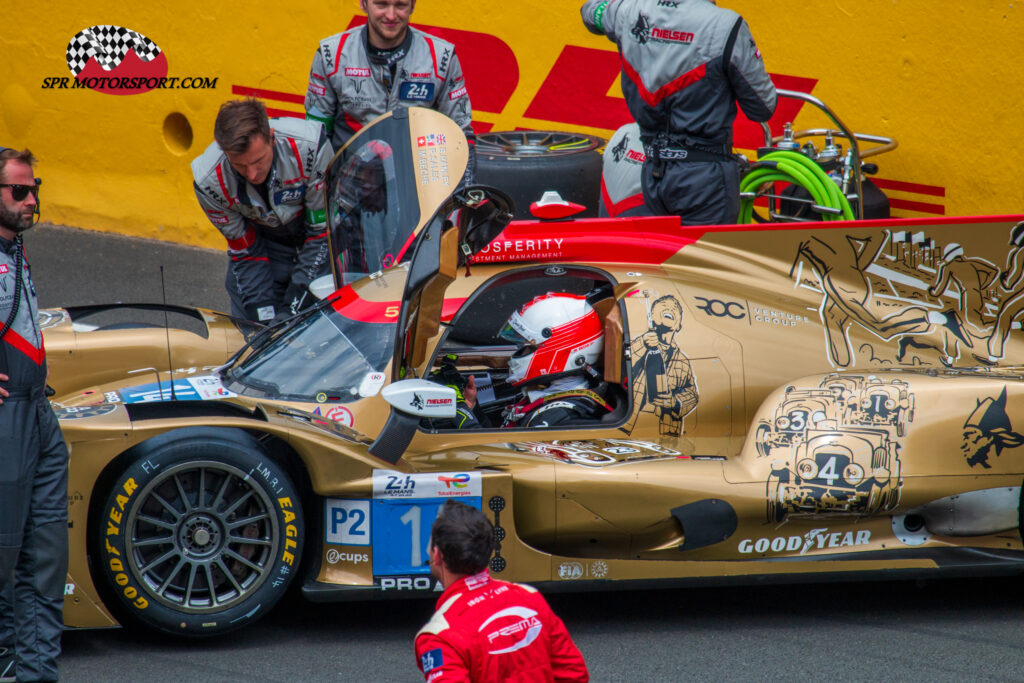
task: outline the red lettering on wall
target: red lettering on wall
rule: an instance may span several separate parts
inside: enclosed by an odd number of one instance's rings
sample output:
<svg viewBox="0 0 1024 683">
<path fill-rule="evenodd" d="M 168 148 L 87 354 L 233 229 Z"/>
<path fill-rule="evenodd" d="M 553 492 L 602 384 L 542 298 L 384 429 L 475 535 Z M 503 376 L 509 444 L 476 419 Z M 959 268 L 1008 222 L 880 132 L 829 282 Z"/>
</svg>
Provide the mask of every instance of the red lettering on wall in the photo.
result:
<svg viewBox="0 0 1024 683">
<path fill-rule="evenodd" d="M 633 120 L 621 95 L 611 96 L 607 95 L 619 74 L 621 66 L 617 52 L 569 45 L 562 51 L 525 113 L 527 117 L 562 123 L 614 130 Z"/>
<path fill-rule="evenodd" d="M 614 130 L 633 120 L 621 95 L 608 95 L 609 90 L 620 73 L 621 65 L 617 52 L 569 45 L 564 48 L 525 113 L 527 117 L 578 126 L 584 126 Z M 764 138 L 760 124 L 750 121 L 740 111 L 734 127 L 734 146 L 750 150 L 762 146 Z M 794 120 L 803 103 L 792 99 L 780 99 L 776 114 L 769 123 L 773 134 L 781 134 L 783 123 Z M 776 87 L 810 93 L 817 83 L 817 79 L 772 74 Z"/>
</svg>

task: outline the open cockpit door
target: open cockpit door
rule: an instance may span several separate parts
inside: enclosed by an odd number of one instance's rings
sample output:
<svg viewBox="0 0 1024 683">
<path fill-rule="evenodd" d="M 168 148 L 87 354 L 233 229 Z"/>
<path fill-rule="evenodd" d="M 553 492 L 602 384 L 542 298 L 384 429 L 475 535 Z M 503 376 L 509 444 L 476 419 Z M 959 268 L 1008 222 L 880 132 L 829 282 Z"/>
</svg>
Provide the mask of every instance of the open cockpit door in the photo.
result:
<svg viewBox="0 0 1024 683">
<path fill-rule="evenodd" d="M 429 349 L 428 344 L 439 332 L 445 291 L 458 276 L 459 267 L 471 262 L 473 256 L 488 245 L 512 220 L 514 209 L 512 201 L 506 194 L 492 188 L 476 186 L 461 190 L 450 197 L 427 222 L 415 242 L 399 316 L 392 381 L 422 377 Z M 417 428 L 419 415 L 393 407 L 385 427 L 370 449 L 370 454 L 393 463 L 403 454 Z"/>
<path fill-rule="evenodd" d="M 339 150 L 328 167 L 326 200 L 332 272 L 336 289 L 364 276 L 390 267 L 407 259 L 415 240 L 462 179 L 468 161 L 468 144 L 462 130 L 449 118 L 433 110 L 420 108 L 398 108 L 381 116 L 362 129 Z"/>
<path fill-rule="evenodd" d="M 426 359 L 427 341 L 438 333 L 446 288 L 455 280 L 458 270 L 503 231 L 513 217 L 514 208 L 511 200 L 506 194 L 489 187 L 475 186 L 456 192 L 437 212 L 416 241 L 414 254 L 411 261 L 400 315 L 394 367 L 399 373 L 394 379 L 420 375 Z"/>
</svg>

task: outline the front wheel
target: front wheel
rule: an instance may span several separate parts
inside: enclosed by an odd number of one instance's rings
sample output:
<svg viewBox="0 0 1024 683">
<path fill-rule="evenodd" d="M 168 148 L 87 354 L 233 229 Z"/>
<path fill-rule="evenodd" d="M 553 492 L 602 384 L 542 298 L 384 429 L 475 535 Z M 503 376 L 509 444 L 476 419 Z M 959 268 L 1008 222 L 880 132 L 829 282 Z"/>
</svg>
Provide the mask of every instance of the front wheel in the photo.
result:
<svg viewBox="0 0 1024 683">
<path fill-rule="evenodd" d="M 131 465 L 113 482 L 93 537 L 92 554 L 108 599 L 118 616 L 165 632 L 186 635 L 215 635 L 243 627 L 261 617 L 279 600 L 296 573 L 304 539 L 304 521 L 298 492 L 284 469 L 268 456 L 257 440 L 242 431 L 198 428 L 166 433 L 136 447 Z"/>
</svg>

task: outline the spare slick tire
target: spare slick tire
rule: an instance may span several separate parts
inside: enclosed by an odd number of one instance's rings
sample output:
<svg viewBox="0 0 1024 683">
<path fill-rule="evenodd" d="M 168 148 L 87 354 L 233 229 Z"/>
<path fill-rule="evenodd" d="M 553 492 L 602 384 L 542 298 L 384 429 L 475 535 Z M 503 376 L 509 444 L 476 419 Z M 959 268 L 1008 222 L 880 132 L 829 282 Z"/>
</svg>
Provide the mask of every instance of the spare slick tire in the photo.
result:
<svg viewBox="0 0 1024 683">
<path fill-rule="evenodd" d="M 531 219 L 530 205 L 539 200 L 546 191 L 555 190 L 567 201 L 582 205 L 587 208 L 579 216 L 594 217 L 598 214 L 602 165 L 602 150 L 606 141 L 600 137 L 577 133 L 550 131 L 523 130 L 517 131 L 483 133 L 476 136 L 477 165 L 475 182 L 504 190 L 515 202 L 515 219 Z"/>
</svg>

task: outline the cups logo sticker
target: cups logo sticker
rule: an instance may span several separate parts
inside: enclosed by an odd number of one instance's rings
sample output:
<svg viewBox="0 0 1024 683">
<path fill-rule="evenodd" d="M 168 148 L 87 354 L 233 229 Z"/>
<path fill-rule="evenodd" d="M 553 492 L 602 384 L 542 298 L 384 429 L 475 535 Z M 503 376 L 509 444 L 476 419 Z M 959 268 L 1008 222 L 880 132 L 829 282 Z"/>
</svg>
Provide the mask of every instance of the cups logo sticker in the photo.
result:
<svg viewBox="0 0 1024 683">
<path fill-rule="evenodd" d="M 67 47 L 67 62 L 70 70 L 75 79 L 90 89 L 109 94 L 120 95 L 140 94 L 159 87 L 161 81 L 166 79 L 168 72 L 167 58 L 158 46 L 145 35 L 130 29 L 114 25 L 96 25 L 82 30 L 72 38 Z"/>
</svg>

